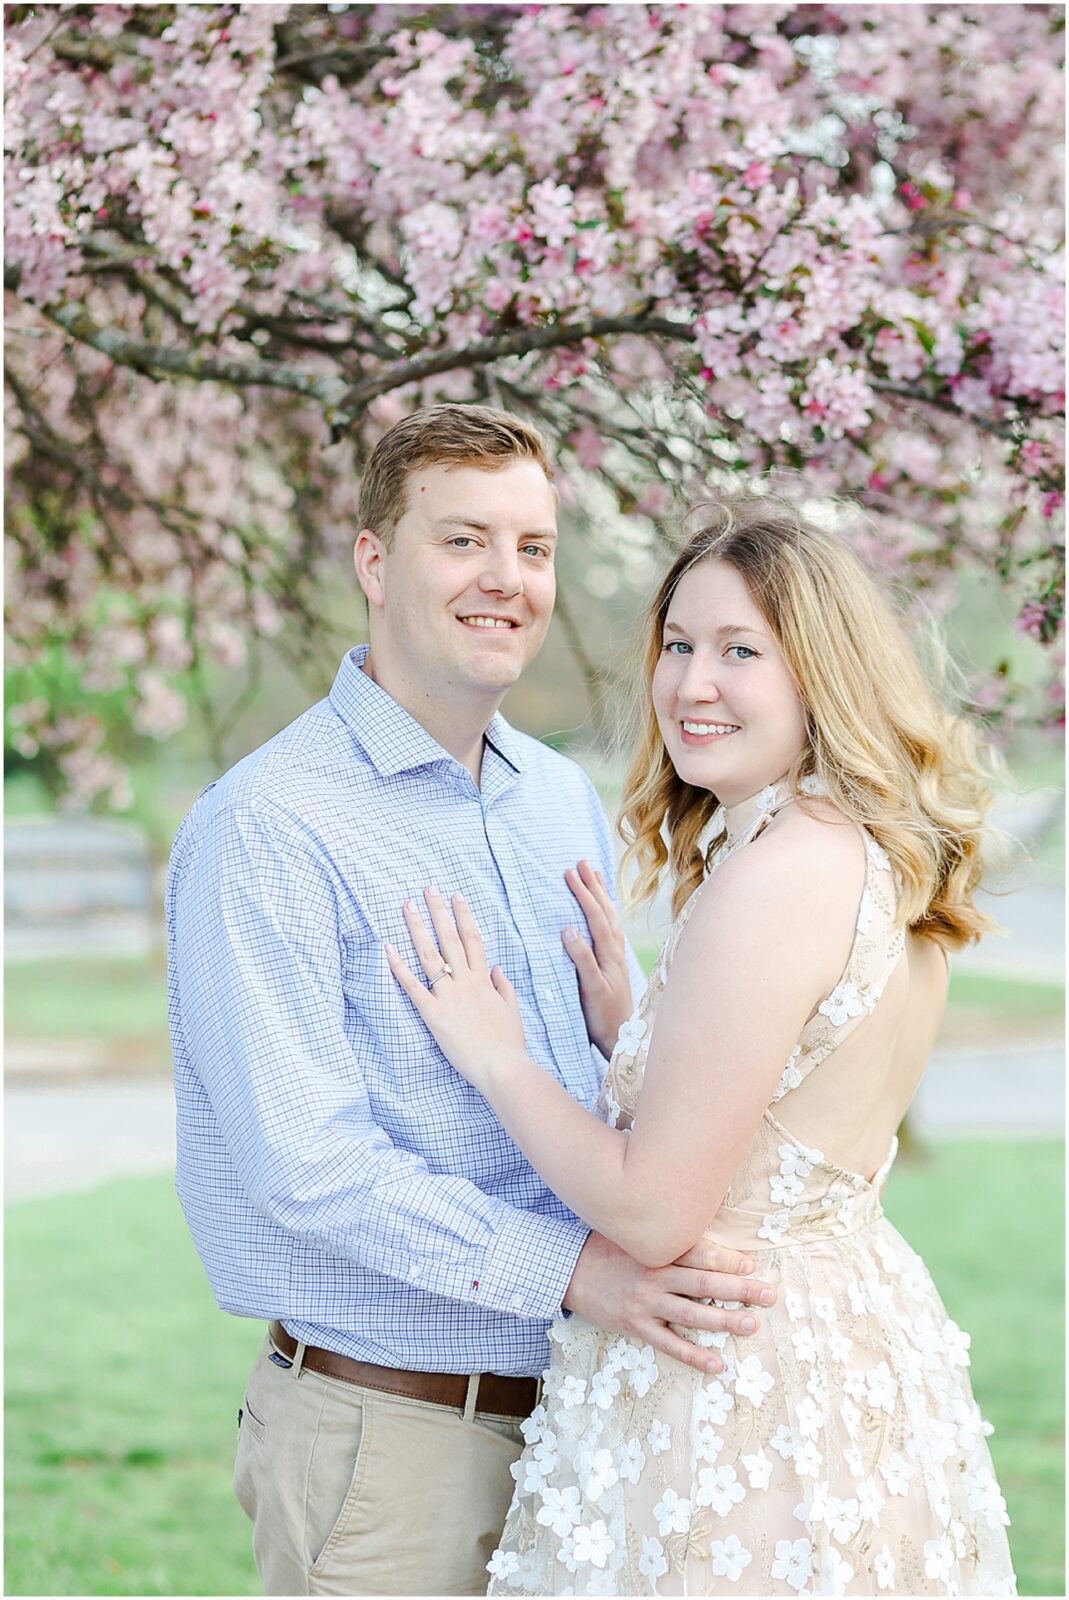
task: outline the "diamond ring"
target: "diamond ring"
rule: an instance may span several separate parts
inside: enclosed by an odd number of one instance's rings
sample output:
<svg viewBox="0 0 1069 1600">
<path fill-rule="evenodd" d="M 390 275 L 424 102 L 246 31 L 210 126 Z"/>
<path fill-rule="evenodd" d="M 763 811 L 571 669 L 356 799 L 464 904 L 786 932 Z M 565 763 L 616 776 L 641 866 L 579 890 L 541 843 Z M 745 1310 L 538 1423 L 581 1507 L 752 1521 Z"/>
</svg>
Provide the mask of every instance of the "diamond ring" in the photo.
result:
<svg viewBox="0 0 1069 1600">
<path fill-rule="evenodd" d="M 447 961 L 433 977 L 428 980 L 428 987 L 432 989 L 441 978 L 453 975 L 453 968 Z"/>
</svg>

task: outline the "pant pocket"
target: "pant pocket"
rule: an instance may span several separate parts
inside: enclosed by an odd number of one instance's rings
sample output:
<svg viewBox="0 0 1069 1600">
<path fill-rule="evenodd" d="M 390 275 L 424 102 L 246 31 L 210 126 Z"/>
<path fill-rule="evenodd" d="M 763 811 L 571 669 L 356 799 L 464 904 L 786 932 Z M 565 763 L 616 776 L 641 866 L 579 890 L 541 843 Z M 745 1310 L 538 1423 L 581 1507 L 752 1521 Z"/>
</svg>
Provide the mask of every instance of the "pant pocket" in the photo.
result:
<svg viewBox="0 0 1069 1600">
<path fill-rule="evenodd" d="M 344 1552 L 348 1546 L 355 1509 L 359 1501 L 374 1422 L 374 1402 L 362 1391 L 358 1400 L 351 1392 L 334 1397 L 328 1394 L 324 1398 L 309 1467 L 306 1512 L 307 1545 L 313 1576 L 319 1576 L 337 1563 L 345 1568 Z"/>
</svg>

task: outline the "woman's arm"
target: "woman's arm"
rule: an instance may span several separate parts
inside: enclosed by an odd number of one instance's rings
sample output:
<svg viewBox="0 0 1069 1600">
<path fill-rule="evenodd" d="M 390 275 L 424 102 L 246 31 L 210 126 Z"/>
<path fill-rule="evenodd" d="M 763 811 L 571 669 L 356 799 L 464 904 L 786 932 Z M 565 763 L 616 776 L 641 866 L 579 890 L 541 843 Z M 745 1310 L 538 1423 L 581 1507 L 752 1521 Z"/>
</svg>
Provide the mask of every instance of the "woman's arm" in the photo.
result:
<svg viewBox="0 0 1069 1600">
<path fill-rule="evenodd" d="M 487 973 L 480 934 L 464 901 L 454 898 L 455 926 L 441 897 L 427 893 L 438 949 L 414 906 L 407 910 L 415 947 L 429 978 L 448 960 L 455 971 L 428 990 L 392 952 L 390 964 L 450 1060 L 484 1095 L 513 1139 L 554 1191 L 582 1218 L 644 1264 L 665 1265 L 692 1245 L 714 1216 L 811 1009 L 836 981 L 848 952 L 859 891 L 858 841 L 852 830 L 819 830 L 804 853 L 773 836 L 730 860 L 705 889 L 681 940 L 658 1009 L 635 1129 L 628 1135 L 608 1127 L 576 1103 L 562 1086 L 528 1058 L 512 990 L 498 967 Z"/>
</svg>

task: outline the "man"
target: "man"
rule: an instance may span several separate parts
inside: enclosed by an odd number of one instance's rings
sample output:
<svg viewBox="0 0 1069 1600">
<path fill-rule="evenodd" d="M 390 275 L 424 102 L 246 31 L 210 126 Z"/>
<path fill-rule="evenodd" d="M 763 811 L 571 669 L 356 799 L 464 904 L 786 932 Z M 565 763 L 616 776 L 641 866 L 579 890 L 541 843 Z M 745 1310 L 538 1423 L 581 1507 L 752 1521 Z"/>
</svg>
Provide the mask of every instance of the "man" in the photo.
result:
<svg viewBox="0 0 1069 1600">
<path fill-rule="evenodd" d="M 681 1342 L 669 1323 L 742 1332 L 744 1312 L 699 1304 L 702 1298 L 758 1301 L 767 1286 L 725 1274 L 739 1259 L 708 1245 L 679 1267 L 649 1272 L 577 1221 L 529 1168 L 483 1102 L 443 1060 L 387 968 L 384 942 L 410 953 L 401 905 L 430 884 L 465 892 L 493 954 L 517 988 L 532 1054 L 589 1105 L 598 1083 L 572 965 L 561 937 L 596 881 L 563 874 L 587 856 L 610 883 L 614 866 L 606 820 L 589 782 L 574 764 L 507 726 L 496 708 L 543 642 L 553 608 L 556 501 L 542 439 L 519 419 L 483 408 L 443 405 L 404 419 L 377 444 L 362 484 L 355 568 L 369 606 L 370 649 L 347 654 L 330 695 L 208 789 L 195 804 L 175 843 L 167 888 L 180 1199 L 221 1308 L 270 1322 L 240 1413 L 235 1492 L 253 1522 L 253 1551 L 269 1594 L 478 1594 L 513 1489 L 510 1471 L 549 1351 L 546 1324 L 564 1307 L 657 1348 L 714 1365 L 714 1352 Z M 627 1014 L 626 979 L 606 933 L 600 951 L 612 1028 Z M 577 962 L 596 958 L 573 938 Z"/>
</svg>

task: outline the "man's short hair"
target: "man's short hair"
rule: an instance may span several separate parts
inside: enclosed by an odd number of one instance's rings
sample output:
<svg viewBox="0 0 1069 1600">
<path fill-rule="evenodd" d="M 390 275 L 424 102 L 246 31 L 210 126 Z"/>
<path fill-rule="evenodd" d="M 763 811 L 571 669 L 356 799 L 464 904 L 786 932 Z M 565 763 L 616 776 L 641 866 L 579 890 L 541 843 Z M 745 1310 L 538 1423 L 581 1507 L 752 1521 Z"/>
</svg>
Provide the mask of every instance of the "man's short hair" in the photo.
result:
<svg viewBox="0 0 1069 1600">
<path fill-rule="evenodd" d="M 398 522 L 406 509 L 408 475 L 415 471 L 434 464 L 472 466 L 489 471 L 499 470 L 517 459 L 537 462 L 552 486 L 552 470 L 543 438 L 536 429 L 515 414 L 480 405 L 445 403 L 415 411 L 392 426 L 375 445 L 362 477 L 358 507 L 359 527 L 374 530 L 389 548 Z"/>
</svg>

